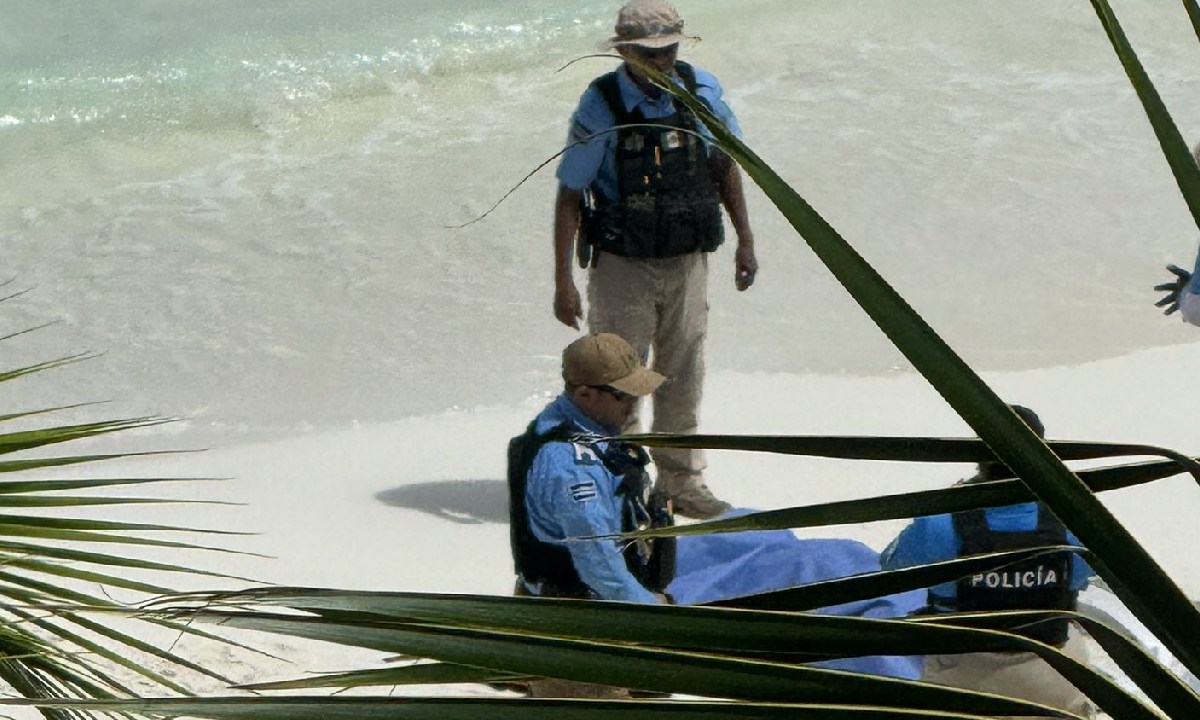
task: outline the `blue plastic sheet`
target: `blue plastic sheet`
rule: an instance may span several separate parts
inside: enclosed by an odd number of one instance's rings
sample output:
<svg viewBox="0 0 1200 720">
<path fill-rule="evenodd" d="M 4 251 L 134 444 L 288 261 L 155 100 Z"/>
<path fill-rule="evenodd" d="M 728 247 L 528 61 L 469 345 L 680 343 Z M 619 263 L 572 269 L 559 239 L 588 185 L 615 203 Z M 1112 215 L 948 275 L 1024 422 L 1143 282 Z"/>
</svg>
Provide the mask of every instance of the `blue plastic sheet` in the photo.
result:
<svg viewBox="0 0 1200 720">
<path fill-rule="evenodd" d="M 675 578 L 668 590 L 678 604 L 696 604 L 781 589 L 880 570 L 878 553 L 859 541 L 839 539 L 800 539 L 787 529 L 679 537 Z M 823 608 L 816 611 L 824 614 L 878 618 L 902 617 L 925 605 L 925 590 L 918 590 L 876 599 Z M 921 656 L 877 656 L 813 663 L 817 666 L 908 679 L 920 678 L 923 661 Z M 749 510 L 736 510 L 726 515 L 745 514 Z"/>
</svg>

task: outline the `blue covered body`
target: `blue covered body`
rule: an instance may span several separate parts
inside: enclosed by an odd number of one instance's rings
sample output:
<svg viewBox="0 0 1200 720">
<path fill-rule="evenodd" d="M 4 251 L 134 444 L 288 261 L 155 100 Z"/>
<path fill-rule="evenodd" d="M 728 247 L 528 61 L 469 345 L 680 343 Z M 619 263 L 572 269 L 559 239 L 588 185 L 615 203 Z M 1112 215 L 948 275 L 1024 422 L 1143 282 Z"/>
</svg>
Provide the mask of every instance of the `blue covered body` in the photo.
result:
<svg viewBox="0 0 1200 720">
<path fill-rule="evenodd" d="M 681 537 L 678 544 L 676 577 L 668 590 L 679 604 L 695 604 L 759 593 L 880 570 L 879 554 L 861 542 L 841 539 L 800 539 L 787 529 Z M 917 590 L 876 599 L 817 609 L 821 614 L 877 618 L 893 618 L 906 616 L 925 605 L 925 591 Z M 817 663 L 818 666 L 908 679 L 919 679 L 924 659 L 920 656 L 857 658 Z M 730 514 L 746 514 L 745 509 Z"/>
</svg>

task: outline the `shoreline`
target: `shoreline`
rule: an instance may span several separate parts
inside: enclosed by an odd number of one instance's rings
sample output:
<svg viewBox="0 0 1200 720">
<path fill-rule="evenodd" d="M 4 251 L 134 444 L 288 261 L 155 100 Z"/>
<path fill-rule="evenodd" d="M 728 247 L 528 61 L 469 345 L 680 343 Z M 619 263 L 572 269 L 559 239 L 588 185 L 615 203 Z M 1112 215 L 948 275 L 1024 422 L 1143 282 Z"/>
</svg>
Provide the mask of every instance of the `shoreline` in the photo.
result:
<svg viewBox="0 0 1200 720">
<path fill-rule="evenodd" d="M 72 475 L 230 478 L 222 481 L 181 483 L 156 492 L 184 500 L 234 502 L 240 505 L 174 504 L 97 509 L 107 518 L 213 528 L 258 534 L 216 539 L 190 534 L 173 539 L 220 545 L 258 556 L 145 549 L 146 557 L 285 585 L 370 590 L 509 595 L 513 577 L 509 555 L 503 449 L 550 397 L 532 397 L 521 403 L 439 413 L 333 431 L 322 431 L 220 447 L 201 453 L 134 458 L 79 466 Z M 967 427 L 919 376 L 902 372 L 884 378 L 720 372 L 709 376 L 701 430 L 708 433 L 970 436 Z M 1190 399 L 1200 393 L 1200 374 L 1183 372 L 1200 347 L 1200 342 L 1074 366 L 983 375 L 1004 399 L 1035 407 L 1045 421 L 1050 438 L 1144 442 L 1193 453 Z M 973 467 L 849 461 L 731 452 L 710 452 L 709 483 L 718 494 L 738 506 L 769 509 L 946 486 L 971 472 Z M 1200 564 L 1190 552 L 1189 522 L 1200 510 L 1200 490 L 1189 476 L 1104 495 L 1109 506 L 1191 597 L 1200 596 Z M 384 654 L 285 637 L 240 634 L 236 636 L 285 660 L 273 660 L 190 638 L 175 649 L 239 682 L 281 681 L 315 671 L 335 671 L 379 665 Z M 852 538 L 880 551 L 906 523 L 890 521 L 863 525 L 812 528 L 796 532 L 803 537 Z M 235 589 L 249 583 L 180 577 L 177 590 Z M 489 688 L 468 685 L 436 687 L 436 695 L 495 695 Z M 196 679 L 195 688 L 206 693 L 231 693 L 210 680 Z M 137 440 L 172 438 L 155 429 Z"/>
<path fill-rule="evenodd" d="M 504 446 L 552 396 L 514 404 L 456 411 L 214 448 L 204 452 L 110 461 L 84 469 L 89 475 L 110 476 L 116 471 L 142 476 L 230 478 L 224 481 L 172 485 L 162 492 L 186 499 L 241 503 L 237 508 L 224 505 L 166 505 L 107 509 L 108 514 L 131 519 L 257 533 L 237 540 L 236 548 L 279 558 L 199 557 L 199 565 L 280 584 L 423 591 L 509 593 L 512 579 L 507 530 Z M 701 432 L 718 434 L 875 435 L 970 437 L 972 432 L 918 375 L 867 378 L 715 372 L 708 377 Z M 1185 366 L 1200 347 L 1190 343 L 1072 367 L 983 375 L 1005 400 L 1031 406 L 1044 418 L 1049 438 L 1147 443 L 1195 454 L 1189 398 L 1200 396 L 1200 374 L 1172 371 Z M 973 471 L 973 466 L 848 461 L 710 450 L 707 481 L 717 495 L 742 508 L 774 509 L 948 486 Z M 1105 502 L 1191 596 L 1200 596 L 1200 562 L 1188 554 L 1187 520 L 1200 512 L 1200 488 L 1185 474 L 1140 487 L 1105 494 Z M 862 526 L 824 527 L 797 531 L 804 537 L 850 537 L 880 551 L 903 526 L 902 520 Z M 385 561 L 365 557 L 362 547 L 389 548 Z M 165 438 L 149 430 L 137 443 Z"/>
</svg>

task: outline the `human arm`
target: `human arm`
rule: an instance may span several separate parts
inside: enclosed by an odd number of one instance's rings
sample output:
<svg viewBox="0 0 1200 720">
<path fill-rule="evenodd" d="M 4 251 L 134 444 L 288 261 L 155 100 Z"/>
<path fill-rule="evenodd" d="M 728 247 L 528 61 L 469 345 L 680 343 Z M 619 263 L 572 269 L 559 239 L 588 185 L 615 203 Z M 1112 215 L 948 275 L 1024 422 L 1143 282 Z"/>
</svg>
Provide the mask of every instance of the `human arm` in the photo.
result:
<svg viewBox="0 0 1200 720">
<path fill-rule="evenodd" d="M 581 192 L 560 185 L 556 198 L 554 220 L 555 284 L 554 309 L 555 317 L 564 324 L 577 330 L 581 327 L 579 322 L 582 317 L 582 307 L 581 298 L 573 278 L 573 268 L 572 263 L 574 244 L 580 221 L 580 206 Z"/>
<path fill-rule="evenodd" d="M 1167 293 L 1154 304 L 1158 307 L 1165 307 L 1164 314 L 1170 315 L 1178 309 L 1185 322 L 1200 326 L 1200 257 L 1198 255 L 1193 272 L 1189 272 L 1171 263 L 1167 268 L 1174 276 L 1173 280 L 1154 286 L 1155 291 Z"/>
<path fill-rule="evenodd" d="M 939 562 L 956 558 L 961 545 L 953 531 L 952 522 L 948 514 L 915 518 L 880 554 L 880 569 L 887 571 Z M 947 600 L 956 596 L 957 591 L 955 582 L 941 584 L 930 588 L 930 595 Z"/>
<path fill-rule="evenodd" d="M 582 316 L 581 298 L 573 278 L 574 244 L 580 228 L 582 195 L 584 191 L 595 181 L 606 158 L 609 137 L 596 131 L 611 126 L 613 121 L 597 91 L 590 87 L 583 95 L 571 121 L 565 148 L 556 173 L 559 183 L 554 212 L 553 239 L 555 258 L 555 286 L 554 307 L 555 317 L 563 324 L 578 330 Z"/>
<path fill-rule="evenodd" d="M 716 183 L 720 199 L 729 216 L 737 237 L 737 248 L 735 252 L 735 285 L 740 292 L 748 289 L 754 282 L 758 267 L 755 255 L 753 234 L 750 226 L 740 170 L 735 162 L 726 154 L 714 149 L 710 162 L 710 172 Z M 697 93 L 704 103 L 735 137 L 741 138 L 742 132 L 735 115 L 724 99 L 722 89 L 716 78 L 706 71 L 696 68 Z"/>
<path fill-rule="evenodd" d="M 717 183 L 719 196 L 729 216 L 737 237 L 737 247 L 735 253 L 735 286 L 740 292 L 748 289 L 754 282 L 758 268 L 754 250 L 754 238 L 749 222 L 740 171 L 737 165 L 725 153 L 720 153 L 711 160 L 712 171 Z"/>
<path fill-rule="evenodd" d="M 1179 310 L 1179 306 L 1181 294 L 1185 292 L 1188 285 L 1192 278 L 1192 274 L 1174 264 L 1168 264 L 1165 268 L 1175 276 L 1174 280 L 1154 286 L 1155 291 L 1167 293 L 1155 303 L 1156 307 L 1165 307 L 1164 314 L 1169 315 Z"/>
<path fill-rule="evenodd" d="M 617 480 L 607 472 L 598 458 L 587 446 L 559 442 L 546 445 L 539 453 L 530 471 L 526 488 L 526 502 L 531 530 L 540 541 L 563 545 L 570 553 L 574 567 L 581 580 L 602 599 L 654 604 L 663 601 L 638 582 L 627 566 L 617 540 L 613 537 L 621 532 L 620 499 L 616 496 Z"/>
<path fill-rule="evenodd" d="M 1179 301 L 1179 306 L 1182 318 L 1187 322 L 1194 325 L 1200 326 L 1200 290 L 1194 290 L 1185 289 L 1181 295 Z"/>
<path fill-rule="evenodd" d="M 1183 319 L 1191 324 L 1200 326 L 1200 256 L 1198 256 L 1195 266 L 1188 283 L 1179 295 L 1179 305 Z"/>
<path fill-rule="evenodd" d="M 956 556 L 958 549 L 956 539 L 952 533 L 939 532 L 942 516 L 928 516 L 914 519 L 885 549 L 880 555 L 880 565 L 883 570 L 894 570 L 951 559 Z M 949 546 L 949 541 L 955 541 L 954 547 Z"/>
</svg>

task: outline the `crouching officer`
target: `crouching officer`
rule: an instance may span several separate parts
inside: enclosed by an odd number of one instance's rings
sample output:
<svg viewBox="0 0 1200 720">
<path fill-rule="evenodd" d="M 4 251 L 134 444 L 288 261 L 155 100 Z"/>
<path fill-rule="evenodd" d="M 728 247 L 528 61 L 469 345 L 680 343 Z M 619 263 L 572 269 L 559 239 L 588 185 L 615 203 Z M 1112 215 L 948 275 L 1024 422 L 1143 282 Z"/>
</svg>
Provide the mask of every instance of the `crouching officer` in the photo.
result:
<svg viewBox="0 0 1200 720">
<path fill-rule="evenodd" d="M 612 538 L 581 540 L 670 524 L 670 515 L 663 501 L 651 496 L 646 453 L 641 447 L 614 439 L 639 398 L 653 392 L 666 378 L 642 366 L 631 346 L 618 335 L 603 333 L 586 336 L 568 345 L 563 355 L 564 391 L 533 420 L 525 434 L 510 441 L 508 473 L 512 548 L 518 579 L 518 592 L 533 595 L 654 603 L 665 601 L 664 591 L 672 576 L 674 543 L 656 540 L 629 543 Z"/>
<path fill-rule="evenodd" d="M 885 550 L 880 559 L 884 570 L 928 564 L 981 553 L 1031 547 L 1081 544 L 1043 503 L 1029 502 L 1014 505 L 916 518 Z M 1093 571 L 1081 557 L 1068 551 L 1041 556 L 930 588 L 925 612 L 940 613 L 1003 610 L 1075 609 L 1077 595 L 1086 585 Z M 1093 717 L 1094 709 L 1082 693 L 1036 655 L 1028 652 L 984 652 L 926 656 L 922 680 L 1019 698 L 1072 712 L 1082 717 Z M 1067 619 L 1057 619 L 1023 629 L 1022 634 L 1056 647 L 1079 661 L 1087 663 L 1087 647 Z M 993 462 L 980 464 L 977 475 L 963 482 L 970 483 L 1014 477 L 1005 465 Z M 1040 436 L 1045 437 L 1042 422 L 1031 409 L 1015 405 L 1010 408 Z"/>
<path fill-rule="evenodd" d="M 563 392 L 538 415 L 523 434 L 509 443 L 508 468 L 511 543 L 517 576 L 517 594 L 652 603 L 668 602 L 665 592 L 674 570 L 674 539 L 627 541 L 611 537 L 620 533 L 672 524 L 667 502 L 652 496 L 645 449 L 614 439 L 641 397 L 652 394 L 666 378 L 642 366 L 632 347 L 617 334 L 590 334 L 570 344 L 562 355 Z M 536 697 L 629 697 L 623 689 L 554 680 L 531 682 L 531 694 Z"/>
</svg>

